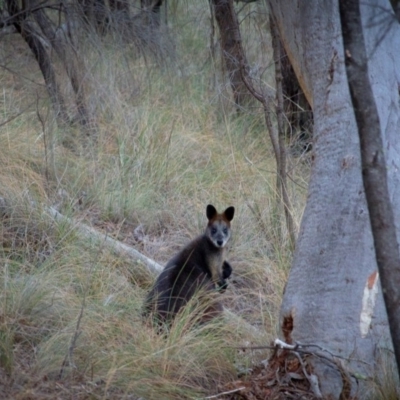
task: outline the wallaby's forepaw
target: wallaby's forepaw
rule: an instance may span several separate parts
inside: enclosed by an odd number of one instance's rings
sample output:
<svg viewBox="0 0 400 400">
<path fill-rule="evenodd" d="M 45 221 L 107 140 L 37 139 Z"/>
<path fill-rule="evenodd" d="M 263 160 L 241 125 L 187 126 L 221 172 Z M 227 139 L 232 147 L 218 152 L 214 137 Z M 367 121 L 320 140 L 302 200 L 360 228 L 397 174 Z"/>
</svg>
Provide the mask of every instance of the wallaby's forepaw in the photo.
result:
<svg viewBox="0 0 400 400">
<path fill-rule="evenodd" d="M 218 282 L 218 289 L 220 292 L 224 292 L 227 288 L 228 286 L 228 282 L 225 280 L 230 277 L 232 273 L 232 268 L 230 264 L 226 261 L 224 261 L 222 268 L 222 281 Z"/>
<path fill-rule="evenodd" d="M 224 280 L 230 277 L 232 273 L 232 268 L 230 264 L 226 261 L 224 261 L 222 268 L 222 276 Z"/>
</svg>

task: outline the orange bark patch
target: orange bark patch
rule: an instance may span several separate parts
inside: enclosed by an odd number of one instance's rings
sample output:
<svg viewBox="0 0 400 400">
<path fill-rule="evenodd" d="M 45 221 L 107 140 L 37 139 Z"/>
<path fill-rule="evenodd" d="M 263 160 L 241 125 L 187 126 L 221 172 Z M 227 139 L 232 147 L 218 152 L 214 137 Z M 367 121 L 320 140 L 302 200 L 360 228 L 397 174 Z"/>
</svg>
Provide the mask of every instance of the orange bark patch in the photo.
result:
<svg viewBox="0 0 400 400">
<path fill-rule="evenodd" d="M 377 270 L 376 272 L 375 270 L 368 278 L 367 282 L 368 286 L 368 288 L 370 291 L 373 287 L 376 281 L 378 274 Z"/>
</svg>

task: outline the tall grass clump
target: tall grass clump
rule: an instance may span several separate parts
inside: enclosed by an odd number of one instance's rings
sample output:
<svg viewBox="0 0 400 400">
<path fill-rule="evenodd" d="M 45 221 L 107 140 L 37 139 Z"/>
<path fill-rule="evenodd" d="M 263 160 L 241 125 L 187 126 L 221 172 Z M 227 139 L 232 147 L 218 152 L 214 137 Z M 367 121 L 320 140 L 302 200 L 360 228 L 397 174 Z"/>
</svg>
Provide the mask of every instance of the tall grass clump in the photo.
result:
<svg viewBox="0 0 400 400">
<path fill-rule="evenodd" d="M 364 396 L 369 400 L 394 400 L 400 398 L 400 384 L 396 365 L 394 359 L 393 351 L 388 348 L 382 348 L 378 350 L 379 352 L 379 361 L 375 367 L 375 375 L 373 380 L 366 385 L 367 391 Z"/>
<path fill-rule="evenodd" d="M 290 263 L 291 253 L 283 215 L 276 212 L 275 163 L 263 122 L 262 110 L 252 109 L 251 113 L 238 115 L 230 102 L 227 81 L 210 57 L 209 9 L 207 2 L 184 2 L 185 12 L 172 2 L 168 45 L 174 52 L 162 62 L 145 48 L 138 52 L 137 47 L 109 32 L 103 39 L 90 37 L 79 42 L 89 108 L 96 117 L 97 133 L 89 136 L 78 125 L 56 126 L 40 72 L 25 44 L 15 34 L 4 37 L 1 56 L 12 61 L 8 68 L 0 70 L 0 82 L 4 83 L 0 106 L 1 119 L 5 120 L 20 113 L 0 130 L 0 286 L 0 390 L 6 398 L 102 398 L 187 399 L 218 393 L 225 384 L 266 356 L 265 352 L 238 352 L 237 347 L 268 344 L 276 335 L 279 306 Z M 155 278 L 144 265 L 110 249 L 104 241 L 82 236 L 76 228 L 79 223 L 87 224 L 101 233 L 129 245 L 163 265 L 178 249 L 205 229 L 205 207 L 211 202 L 220 210 L 232 205 L 236 208 L 229 258 L 234 270 L 230 285 L 221 300 L 229 311 L 223 320 L 199 326 L 190 307 L 176 319 L 165 336 L 142 318 L 142 302 Z M 308 166 L 299 158 L 291 160 L 290 192 L 295 220 L 299 223 L 304 205 Z M 48 211 L 52 206 L 71 220 L 55 220 Z M 267 57 L 250 50 L 250 58 L 266 64 Z M 256 34 L 246 21 L 249 44 Z M 60 71 L 58 79 L 65 79 Z"/>
</svg>

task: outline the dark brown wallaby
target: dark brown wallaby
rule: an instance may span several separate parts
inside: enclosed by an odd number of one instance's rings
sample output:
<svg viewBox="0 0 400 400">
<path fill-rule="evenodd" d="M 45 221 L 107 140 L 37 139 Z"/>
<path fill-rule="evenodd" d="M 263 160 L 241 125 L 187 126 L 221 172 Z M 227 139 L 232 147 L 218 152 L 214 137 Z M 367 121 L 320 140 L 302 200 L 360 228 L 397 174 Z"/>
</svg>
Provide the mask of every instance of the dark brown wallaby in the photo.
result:
<svg viewBox="0 0 400 400">
<path fill-rule="evenodd" d="M 199 290 L 203 291 L 203 296 L 216 291 L 216 284 L 220 290 L 225 290 L 227 286 L 226 279 L 231 275 L 232 269 L 228 262 L 224 260 L 224 249 L 231 235 L 230 223 L 234 216 L 234 207 L 228 207 L 222 214 L 218 213 L 214 206 L 208 205 L 206 211 L 208 222 L 205 233 L 192 241 L 168 262 L 149 293 L 145 301 L 145 315 L 151 314 L 160 322 L 170 322 L 180 310 Z M 217 301 L 212 301 L 202 316 L 202 322 L 218 316 L 222 311 L 222 305 Z"/>
</svg>

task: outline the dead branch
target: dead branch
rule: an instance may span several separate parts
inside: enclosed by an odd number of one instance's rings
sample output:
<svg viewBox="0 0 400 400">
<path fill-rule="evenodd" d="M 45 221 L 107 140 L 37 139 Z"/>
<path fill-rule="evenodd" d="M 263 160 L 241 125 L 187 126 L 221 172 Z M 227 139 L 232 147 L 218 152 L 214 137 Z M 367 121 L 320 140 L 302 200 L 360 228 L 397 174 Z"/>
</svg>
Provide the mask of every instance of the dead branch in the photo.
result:
<svg viewBox="0 0 400 400">
<path fill-rule="evenodd" d="M 273 50 L 275 62 L 276 97 L 276 109 L 278 130 L 279 158 L 278 169 L 279 167 L 278 177 L 280 181 L 280 186 L 286 222 L 292 249 L 294 249 L 296 239 L 295 236 L 294 223 L 291 211 L 291 206 L 287 188 L 286 148 L 285 141 L 285 133 L 283 117 L 283 105 L 282 68 L 281 64 L 282 56 L 282 46 L 276 26 L 271 14 L 270 19 L 270 26 L 272 37 Z"/>
<path fill-rule="evenodd" d="M 206 400 L 207 399 L 217 399 L 221 397 L 222 396 L 239 392 L 245 389 L 245 386 L 241 387 L 231 390 L 220 393 L 202 398 L 202 399 Z"/>
<path fill-rule="evenodd" d="M 1 127 L 7 124 L 17 118 L 24 113 L 35 104 L 36 101 L 30 104 L 21 111 L 18 113 L 12 116 L 6 120 L 0 123 L 0 127 Z"/>
<path fill-rule="evenodd" d="M 133 248 L 125 244 L 113 239 L 102 233 L 80 222 L 64 216 L 52 207 L 49 207 L 44 210 L 56 220 L 68 223 L 75 227 L 84 237 L 100 241 L 107 247 L 118 254 L 123 254 L 135 260 L 139 260 L 144 263 L 147 268 L 154 274 L 158 274 L 162 271 L 163 267 L 159 264 Z"/>
<path fill-rule="evenodd" d="M 316 375 L 307 373 L 306 366 L 302 358 L 299 353 L 295 352 L 292 353 L 296 356 L 300 363 L 303 371 L 304 376 L 306 377 L 309 382 L 311 390 L 317 398 L 321 398 L 323 397 L 320 390 L 319 385 L 318 379 Z"/>
</svg>

